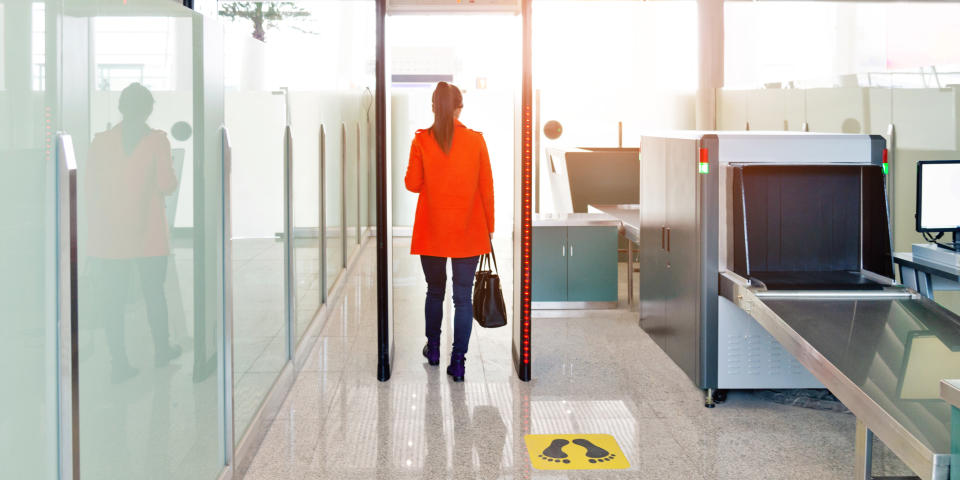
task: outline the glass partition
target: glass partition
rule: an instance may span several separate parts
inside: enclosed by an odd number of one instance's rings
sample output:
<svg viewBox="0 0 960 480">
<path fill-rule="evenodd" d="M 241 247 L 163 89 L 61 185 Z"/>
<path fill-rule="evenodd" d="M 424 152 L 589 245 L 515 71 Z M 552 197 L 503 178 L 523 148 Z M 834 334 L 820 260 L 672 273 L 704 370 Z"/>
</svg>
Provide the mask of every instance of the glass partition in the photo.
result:
<svg viewBox="0 0 960 480">
<path fill-rule="evenodd" d="M 321 211 L 322 206 L 320 133 L 321 123 L 319 96 L 314 92 L 290 92 L 290 115 L 293 139 L 293 204 L 295 235 L 296 292 L 295 342 L 299 341 L 317 313 L 323 301 L 324 293 L 322 272 Z"/>
<path fill-rule="evenodd" d="M 64 128 L 74 135 L 79 169 L 79 252 L 81 477 L 104 479 L 152 478 L 214 478 L 224 468 L 220 350 L 222 344 L 221 233 L 221 173 L 222 75 L 213 59 L 220 58 L 219 26 L 175 3 L 163 0 L 111 5 L 96 1 L 66 0 L 62 37 L 64 90 Z"/>
<path fill-rule="evenodd" d="M 372 89 L 362 91 L 360 98 L 361 104 L 359 122 L 359 183 L 360 187 L 359 196 L 360 224 L 361 235 L 366 235 L 375 217 L 372 211 L 375 201 L 371 202 L 371 192 L 376 189 L 372 182 L 375 170 L 373 162 L 375 153 L 375 141 L 373 128 L 374 112 Z"/>
<path fill-rule="evenodd" d="M 48 19 L 55 16 L 44 2 L 0 0 L 0 22 L 4 38 L 0 45 L 0 221 L 0 362 L 0 384 L 5 392 L 0 398 L 0 470 L 5 478 L 52 480 L 58 478 L 58 426 L 57 272 L 55 167 L 57 163 L 55 137 L 59 108 L 55 66 L 58 48 L 55 31 L 47 31 Z"/>
<path fill-rule="evenodd" d="M 338 277 L 344 266 L 344 261 L 343 183 L 344 145 L 345 126 L 340 120 L 339 109 L 330 108 L 331 101 L 325 104 L 325 118 L 337 119 L 326 132 L 325 197 L 325 207 L 326 271 L 326 283 L 328 291 L 332 290 Z"/>
<path fill-rule="evenodd" d="M 361 93 L 373 90 L 375 19 L 372 2 L 336 1 L 332 2 L 298 2 L 277 7 L 289 14 L 258 31 L 245 14 L 259 3 L 222 3 L 220 13 L 227 29 L 239 39 L 256 42 L 257 48 L 236 49 L 228 40 L 227 69 L 234 72 L 241 91 L 258 91 L 261 95 L 276 94 L 275 102 L 284 108 L 276 119 L 289 121 L 293 142 L 293 175 L 294 257 L 296 261 L 294 342 L 300 341 L 345 265 L 346 245 L 356 245 L 357 204 L 357 124 Z M 311 51 L 312 62 L 303 62 L 302 51 Z M 246 120 L 277 123 L 272 116 L 269 120 L 250 118 Z M 322 146 L 320 139 L 321 126 L 326 135 Z"/>
<path fill-rule="evenodd" d="M 270 88 L 263 74 L 269 51 L 264 43 L 249 36 L 231 32 L 225 43 L 226 69 L 225 125 L 229 129 L 232 145 L 232 183 L 231 187 L 234 321 L 233 332 L 235 441 L 239 442 L 288 359 L 284 257 L 286 236 L 284 228 L 284 131 L 287 121 L 287 98 L 284 91 Z"/>
<path fill-rule="evenodd" d="M 360 148 L 359 126 L 355 120 L 347 124 L 345 140 L 346 146 L 345 153 L 344 186 L 345 212 L 346 258 L 349 260 L 357 249 L 359 240 L 359 158 Z M 349 116 L 356 118 L 355 114 Z"/>
</svg>

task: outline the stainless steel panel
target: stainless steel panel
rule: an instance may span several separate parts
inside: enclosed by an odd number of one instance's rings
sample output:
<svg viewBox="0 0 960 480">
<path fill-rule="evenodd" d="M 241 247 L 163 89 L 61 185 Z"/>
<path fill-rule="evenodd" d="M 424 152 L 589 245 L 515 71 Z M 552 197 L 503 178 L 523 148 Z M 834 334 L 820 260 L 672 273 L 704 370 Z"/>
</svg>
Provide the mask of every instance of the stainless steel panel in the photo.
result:
<svg viewBox="0 0 960 480">
<path fill-rule="evenodd" d="M 754 319 L 726 298 L 720 297 L 718 304 L 718 315 L 717 328 L 715 333 L 717 341 L 716 362 L 716 382 L 708 385 L 723 389 L 773 389 L 824 388 L 822 383 L 818 381 Z"/>
<path fill-rule="evenodd" d="M 664 294 L 666 301 L 666 326 L 663 333 L 666 337 L 666 350 L 676 364 L 699 385 L 700 375 L 699 361 L 700 355 L 699 327 L 700 319 L 700 243 L 698 169 L 698 142 L 684 139 L 666 139 L 666 232 L 667 272 L 665 284 L 670 288 Z"/>
<path fill-rule="evenodd" d="M 666 220 L 666 184 L 665 162 L 666 158 L 665 141 L 661 139 L 645 139 L 641 158 L 639 243 L 640 255 L 640 275 L 639 296 L 640 324 L 658 343 L 663 339 L 656 333 L 664 327 L 665 305 L 662 295 L 666 272 L 666 253 L 661 243 Z"/>
<path fill-rule="evenodd" d="M 832 392 L 911 469 L 923 479 L 946 478 L 946 466 L 949 462 L 949 407 L 938 397 L 916 399 L 903 397 L 901 388 L 905 373 L 911 336 L 930 333 L 942 342 L 946 350 L 955 351 L 960 347 L 960 331 L 956 317 L 927 299 L 903 298 L 834 299 L 812 298 L 777 299 L 762 298 L 740 278 L 725 273 L 720 277 L 722 294 L 752 316 Z M 960 376 L 960 365 L 945 363 L 944 367 L 957 369 Z"/>
<path fill-rule="evenodd" d="M 719 167 L 719 141 L 715 135 L 705 135 L 700 142 L 699 148 L 707 151 L 708 170 L 705 174 L 698 172 L 699 208 L 698 212 L 700 265 L 698 278 L 700 303 L 698 325 L 698 338 L 700 343 L 698 364 L 700 369 L 699 383 L 702 388 L 718 388 L 719 354 L 719 317 L 718 278 L 720 258 L 720 230 L 721 204 L 719 198 L 721 171 Z"/>
</svg>

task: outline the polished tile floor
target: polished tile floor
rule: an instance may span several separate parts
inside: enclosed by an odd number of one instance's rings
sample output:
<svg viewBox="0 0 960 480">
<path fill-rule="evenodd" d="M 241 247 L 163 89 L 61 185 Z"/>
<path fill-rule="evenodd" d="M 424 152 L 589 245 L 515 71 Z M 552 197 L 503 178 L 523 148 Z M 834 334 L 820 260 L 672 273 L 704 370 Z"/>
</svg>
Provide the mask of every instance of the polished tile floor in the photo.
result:
<svg viewBox="0 0 960 480">
<path fill-rule="evenodd" d="M 452 383 L 443 371 L 449 352 L 448 345 L 440 367 L 428 366 L 422 356 L 422 294 L 413 280 L 418 260 L 397 247 L 394 269 L 398 291 L 414 297 L 397 302 L 394 373 L 389 383 L 376 381 L 376 307 L 374 243 L 369 243 L 361 254 L 360 265 L 345 279 L 346 287 L 317 343 L 246 474 L 246 479 L 443 479 L 610 478 L 691 479 L 845 479 L 853 477 L 854 418 L 847 414 L 774 404 L 751 392 L 730 392 L 727 402 L 712 410 L 702 407 L 702 394 L 636 324 L 636 314 L 627 307 L 623 292 L 620 310 L 569 313 L 534 319 L 534 381 L 518 382 L 512 369 L 509 329 L 473 330 L 465 383 Z M 614 435 L 631 465 L 628 470 L 582 471 L 540 471 L 532 468 L 523 439 L 525 434 L 605 433 Z M 874 474 L 907 474 L 902 464 L 879 444 L 874 455 Z M 626 273 L 621 264 L 621 281 L 625 285 Z"/>
</svg>

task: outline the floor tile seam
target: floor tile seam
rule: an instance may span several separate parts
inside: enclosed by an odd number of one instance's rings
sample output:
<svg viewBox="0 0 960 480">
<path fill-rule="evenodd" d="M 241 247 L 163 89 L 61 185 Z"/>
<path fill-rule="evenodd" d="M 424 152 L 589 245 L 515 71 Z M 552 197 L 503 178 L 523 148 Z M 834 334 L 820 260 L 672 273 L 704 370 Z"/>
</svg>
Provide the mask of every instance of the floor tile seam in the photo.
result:
<svg viewBox="0 0 960 480">
<path fill-rule="evenodd" d="M 315 413 L 303 417 L 309 420 L 316 420 L 321 423 L 328 416 L 333 403 L 332 401 L 340 392 L 340 386 L 342 382 L 342 375 L 338 375 L 333 387 L 325 393 L 319 392 L 311 392 L 311 395 L 315 394 L 320 398 L 316 399 L 322 404 L 320 409 L 314 411 Z M 297 387 L 299 381 L 295 381 L 287 397 L 284 401 L 285 404 L 286 401 Z"/>
<path fill-rule="evenodd" d="M 346 282 L 352 277 L 359 274 L 358 268 L 359 264 L 363 257 L 370 242 L 361 242 L 359 250 L 355 251 L 348 267 L 339 271 L 332 287 L 328 293 L 327 300 L 331 299 L 330 298 L 329 292 L 337 292 L 335 305 L 346 300 Z M 321 327 L 320 335 L 312 339 L 314 343 L 310 349 L 308 355 L 316 348 L 317 341 L 324 336 L 323 331 L 330 323 L 330 315 L 334 312 L 332 310 L 326 313 L 326 324 Z M 338 376 L 330 398 L 334 398 L 340 391 L 344 381 L 344 375 L 347 370 L 342 370 Z M 326 401 L 322 415 L 318 414 L 316 418 L 319 421 L 326 418 L 329 414 L 334 402 Z M 294 371 L 294 377 L 290 392 L 287 392 L 287 398 L 300 380 L 303 369 L 299 371 Z M 322 304 L 324 308 L 331 308 L 329 301 Z M 349 335 L 343 335 L 336 338 L 345 338 L 350 337 Z M 311 320 L 312 322 L 316 321 L 320 313 Z"/>
<path fill-rule="evenodd" d="M 264 245 L 260 252 L 251 258 L 257 258 L 272 250 L 276 248 L 280 248 L 281 250 L 285 248 L 285 242 L 279 239 L 275 236 L 268 237 L 263 237 L 251 238 L 250 240 L 256 239 L 257 240 L 264 240 Z M 271 241 L 268 245 L 267 240 Z"/>
<path fill-rule="evenodd" d="M 261 337 L 264 338 L 269 338 L 270 340 L 263 348 L 253 361 L 250 364 L 247 369 L 240 373 L 242 374 L 251 373 L 256 365 L 257 365 L 267 352 L 269 350 L 270 346 L 279 335 L 271 337 Z M 289 359 L 289 358 L 285 358 L 284 365 Z M 287 357 L 290 355 L 285 355 Z"/>
<path fill-rule="evenodd" d="M 306 292 L 304 292 L 296 298 L 297 303 L 298 302 L 302 301 L 309 296 L 309 294 L 313 293 L 313 292 L 309 287 Z M 319 298 L 320 304 L 322 304 L 322 298 L 320 289 L 319 288 L 316 290 L 317 296 L 321 298 Z"/>
<path fill-rule="evenodd" d="M 235 264 L 233 265 L 235 274 L 240 271 L 246 267 L 258 256 L 262 253 L 262 252 L 253 256 L 245 258 L 246 259 L 241 260 L 239 265 Z"/>
</svg>

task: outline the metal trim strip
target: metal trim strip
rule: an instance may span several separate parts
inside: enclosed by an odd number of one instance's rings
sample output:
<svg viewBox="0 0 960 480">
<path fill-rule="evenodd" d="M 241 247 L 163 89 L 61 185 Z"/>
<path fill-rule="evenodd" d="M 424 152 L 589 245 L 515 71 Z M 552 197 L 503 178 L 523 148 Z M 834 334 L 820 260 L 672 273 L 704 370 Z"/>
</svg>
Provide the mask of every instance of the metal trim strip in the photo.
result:
<svg viewBox="0 0 960 480">
<path fill-rule="evenodd" d="M 326 187 L 325 183 L 326 175 L 326 144 L 325 127 L 322 122 L 319 131 L 319 166 L 320 186 L 319 190 L 320 242 L 320 268 L 322 293 L 321 298 L 323 304 L 326 304 L 328 300 L 328 287 L 331 283 L 327 277 L 327 258 L 326 254 L 327 246 L 326 213 Z"/>
<path fill-rule="evenodd" d="M 620 303 L 614 301 L 609 302 L 597 301 L 588 301 L 584 302 L 568 301 L 556 301 L 554 302 L 549 301 L 545 302 L 531 302 L 531 310 L 577 310 L 600 309 L 616 309 Z"/>
<path fill-rule="evenodd" d="M 227 126 L 221 126 L 222 188 L 223 195 L 221 201 L 223 221 L 222 227 L 223 251 L 222 269 L 223 281 L 223 333 L 221 350 L 222 366 L 222 375 L 220 375 L 223 412 L 222 410 L 224 453 L 225 465 L 232 470 L 234 463 L 234 446 L 235 442 L 234 421 L 234 413 L 233 342 L 233 301 L 232 212 L 232 149 Z"/>
<path fill-rule="evenodd" d="M 839 290 L 835 291 L 831 290 L 819 291 L 812 290 L 806 291 L 801 291 L 771 291 L 753 292 L 753 295 L 761 299 L 794 299 L 799 300 L 808 299 L 813 300 L 836 299 L 863 300 L 917 299 L 920 297 L 919 294 L 906 290 L 864 291 L 865 290 L 845 291 Z"/>
<path fill-rule="evenodd" d="M 293 232 L 293 203 L 292 126 L 288 123 L 284 130 L 284 249 L 285 275 L 284 279 L 285 287 L 285 301 L 286 307 L 285 311 L 287 355 L 288 360 L 293 358 L 294 345 L 296 310 L 296 278 L 295 271 L 296 265 Z"/>
<path fill-rule="evenodd" d="M 58 430 L 60 454 L 60 478 L 80 479 L 80 445 L 78 323 L 79 319 L 78 298 L 77 171 L 77 164 L 71 136 L 63 132 L 57 132 L 56 186 L 57 256 L 57 297 L 58 301 L 57 316 L 57 350 Z M 69 423 L 69 433 L 65 428 Z"/>
<path fill-rule="evenodd" d="M 223 397 L 224 446 L 225 464 L 230 470 L 231 477 L 235 458 L 234 378 L 233 371 L 234 344 L 233 299 L 232 198 L 232 149 L 227 126 L 221 126 L 222 186 L 222 218 L 223 260 L 222 268 L 224 293 L 223 300 L 223 327 L 222 362 L 221 390 Z"/>
</svg>

